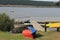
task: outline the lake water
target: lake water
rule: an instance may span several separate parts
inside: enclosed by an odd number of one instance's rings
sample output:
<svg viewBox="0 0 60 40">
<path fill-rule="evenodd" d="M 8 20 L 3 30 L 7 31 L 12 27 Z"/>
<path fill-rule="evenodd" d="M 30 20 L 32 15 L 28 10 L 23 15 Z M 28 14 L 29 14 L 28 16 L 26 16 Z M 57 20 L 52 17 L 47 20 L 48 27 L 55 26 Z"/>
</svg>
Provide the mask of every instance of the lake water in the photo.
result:
<svg viewBox="0 0 60 40">
<path fill-rule="evenodd" d="M 43 7 L 39 8 L 34 8 L 30 7 L 32 8 L 26 7 L 0 7 L 0 13 L 6 12 L 4 13 L 8 14 L 11 18 L 20 19 L 25 19 L 26 21 L 26 19 L 39 20 L 60 20 L 60 8 L 41 8 Z M 29 19 L 29 17 L 30 17 L 30 18 Z"/>
</svg>

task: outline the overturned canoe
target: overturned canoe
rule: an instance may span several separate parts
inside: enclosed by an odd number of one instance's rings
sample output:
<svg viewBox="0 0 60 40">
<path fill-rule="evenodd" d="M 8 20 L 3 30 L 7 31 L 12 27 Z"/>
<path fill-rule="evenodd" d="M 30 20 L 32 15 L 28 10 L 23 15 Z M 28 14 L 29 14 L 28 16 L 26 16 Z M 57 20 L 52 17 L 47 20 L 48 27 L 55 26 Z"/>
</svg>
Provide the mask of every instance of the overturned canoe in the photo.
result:
<svg viewBox="0 0 60 40">
<path fill-rule="evenodd" d="M 50 23 L 45 25 L 48 27 L 55 28 L 56 28 L 60 27 L 60 23 Z"/>
</svg>

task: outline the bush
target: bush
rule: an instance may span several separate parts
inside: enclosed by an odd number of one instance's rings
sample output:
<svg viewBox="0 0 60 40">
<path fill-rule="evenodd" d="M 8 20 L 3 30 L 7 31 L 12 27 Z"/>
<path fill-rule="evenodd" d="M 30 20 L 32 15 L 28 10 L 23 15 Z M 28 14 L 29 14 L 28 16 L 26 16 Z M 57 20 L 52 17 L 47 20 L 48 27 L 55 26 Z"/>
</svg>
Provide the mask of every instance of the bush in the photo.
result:
<svg viewBox="0 0 60 40">
<path fill-rule="evenodd" d="M 5 31 L 10 31 L 13 27 L 13 20 L 11 19 L 10 18 L 7 14 L 3 13 L 1 14 L 0 15 L 0 30 Z"/>
</svg>

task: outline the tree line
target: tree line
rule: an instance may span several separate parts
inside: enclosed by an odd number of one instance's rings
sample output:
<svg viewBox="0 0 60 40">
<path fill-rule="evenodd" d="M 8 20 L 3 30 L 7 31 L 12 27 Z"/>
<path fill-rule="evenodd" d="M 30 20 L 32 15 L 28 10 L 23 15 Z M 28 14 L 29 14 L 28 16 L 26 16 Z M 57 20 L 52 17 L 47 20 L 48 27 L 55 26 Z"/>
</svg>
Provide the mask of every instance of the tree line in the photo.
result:
<svg viewBox="0 0 60 40">
<path fill-rule="evenodd" d="M 56 3 L 57 2 L 48 2 L 40 1 L 36 1 L 24 0 L 0 0 L 0 4 L 5 5 L 9 5 L 7 4 L 12 5 L 26 5 L 39 6 L 60 6 L 60 1 Z"/>
</svg>

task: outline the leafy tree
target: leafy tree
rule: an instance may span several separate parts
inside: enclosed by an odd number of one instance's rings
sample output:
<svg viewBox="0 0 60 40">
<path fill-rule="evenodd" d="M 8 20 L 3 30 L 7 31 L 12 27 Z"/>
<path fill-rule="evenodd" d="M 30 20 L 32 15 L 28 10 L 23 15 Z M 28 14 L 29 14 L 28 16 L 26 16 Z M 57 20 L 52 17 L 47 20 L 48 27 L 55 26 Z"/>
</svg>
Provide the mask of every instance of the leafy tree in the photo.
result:
<svg viewBox="0 0 60 40">
<path fill-rule="evenodd" d="M 10 18 L 7 14 L 3 13 L 4 14 L 0 14 L 0 30 L 5 31 L 10 31 L 13 26 L 13 20 L 11 19 Z"/>
<path fill-rule="evenodd" d="M 60 6 L 60 1 L 55 4 L 58 6 Z"/>
</svg>

